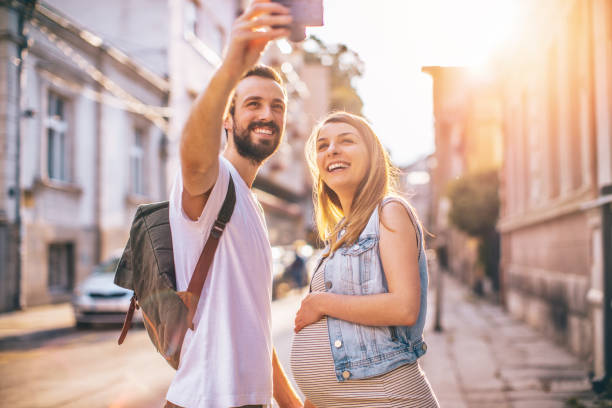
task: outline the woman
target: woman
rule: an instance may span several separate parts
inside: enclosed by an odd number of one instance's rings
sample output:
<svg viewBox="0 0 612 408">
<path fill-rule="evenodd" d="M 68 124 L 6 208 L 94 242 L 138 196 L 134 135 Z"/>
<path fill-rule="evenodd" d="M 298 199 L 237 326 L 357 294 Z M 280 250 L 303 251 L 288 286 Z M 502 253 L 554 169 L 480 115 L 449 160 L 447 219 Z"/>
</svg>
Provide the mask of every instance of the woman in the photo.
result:
<svg viewBox="0 0 612 408">
<path fill-rule="evenodd" d="M 317 227 L 327 246 L 312 279 L 311 292 L 303 301 L 295 319 L 295 335 L 291 353 L 291 368 L 296 381 L 307 400 L 306 406 L 329 407 L 438 407 L 438 403 L 417 360 L 427 350 L 422 335 L 426 312 L 427 268 L 420 225 L 410 206 L 393 192 L 393 168 L 386 153 L 374 132 L 363 118 L 344 112 L 330 114 L 315 130 L 307 142 L 306 153 L 314 180 L 314 196 Z"/>
</svg>

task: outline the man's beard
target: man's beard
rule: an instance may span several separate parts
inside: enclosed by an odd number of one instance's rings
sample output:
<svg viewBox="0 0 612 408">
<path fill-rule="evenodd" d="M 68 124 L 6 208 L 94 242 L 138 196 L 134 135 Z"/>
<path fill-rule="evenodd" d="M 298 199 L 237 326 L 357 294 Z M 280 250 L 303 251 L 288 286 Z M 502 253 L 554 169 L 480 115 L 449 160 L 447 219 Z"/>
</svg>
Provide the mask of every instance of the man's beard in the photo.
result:
<svg viewBox="0 0 612 408">
<path fill-rule="evenodd" d="M 237 150 L 240 155 L 252 161 L 256 164 L 259 164 L 276 151 L 279 145 L 280 139 L 280 130 L 277 124 L 271 121 L 269 122 L 264 122 L 260 121 L 250 123 L 246 129 L 238 129 L 235 118 L 234 120 L 233 131 L 233 140 Z M 262 139 L 258 144 L 254 143 L 251 137 L 251 131 L 258 127 L 263 127 L 273 130 L 275 138 L 271 139 Z"/>
</svg>

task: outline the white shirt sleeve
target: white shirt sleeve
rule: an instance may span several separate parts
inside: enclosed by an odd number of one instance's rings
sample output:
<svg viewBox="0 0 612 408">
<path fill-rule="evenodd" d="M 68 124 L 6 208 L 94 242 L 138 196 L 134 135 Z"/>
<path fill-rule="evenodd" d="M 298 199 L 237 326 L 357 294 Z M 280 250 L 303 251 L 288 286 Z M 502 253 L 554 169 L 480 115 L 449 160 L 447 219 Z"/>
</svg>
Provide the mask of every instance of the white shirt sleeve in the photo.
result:
<svg viewBox="0 0 612 408">
<path fill-rule="evenodd" d="M 182 197 L 183 187 L 181 170 L 178 171 L 169 197 L 170 217 L 171 226 L 175 222 L 186 224 L 196 225 L 204 227 L 212 224 L 216 218 L 227 193 L 230 172 L 226 162 L 221 157 L 218 162 L 219 166 L 218 177 L 202 212 L 197 220 L 192 220 L 184 211 L 182 204 Z"/>
</svg>

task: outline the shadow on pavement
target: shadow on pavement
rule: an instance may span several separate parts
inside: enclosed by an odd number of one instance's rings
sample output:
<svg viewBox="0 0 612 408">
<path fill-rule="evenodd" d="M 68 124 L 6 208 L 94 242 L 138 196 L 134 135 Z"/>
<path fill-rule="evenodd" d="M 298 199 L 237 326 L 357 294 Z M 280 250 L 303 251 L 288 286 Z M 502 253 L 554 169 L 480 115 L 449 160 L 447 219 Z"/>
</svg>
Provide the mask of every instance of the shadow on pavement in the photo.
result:
<svg viewBox="0 0 612 408">
<path fill-rule="evenodd" d="M 109 337 L 116 336 L 118 337 L 122 326 L 119 324 L 94 324 L 86 327 L 78 327 L 72 326 L 46 330 L 37 331 L 25 334 L 0 338 L 0 352 L 13 351 L 27 351 L 37 349 L 63 339 L 70 340 L 75 337 L 84 336 L 88 337 L 87 342 L 92 343 L 103 341 L 107 341 Z M 134 324 L 130 330 L 143 330 L 144 326 L 141 324 Z M 89 336 L 91 334 L 100 336 Z"/>
</svg>

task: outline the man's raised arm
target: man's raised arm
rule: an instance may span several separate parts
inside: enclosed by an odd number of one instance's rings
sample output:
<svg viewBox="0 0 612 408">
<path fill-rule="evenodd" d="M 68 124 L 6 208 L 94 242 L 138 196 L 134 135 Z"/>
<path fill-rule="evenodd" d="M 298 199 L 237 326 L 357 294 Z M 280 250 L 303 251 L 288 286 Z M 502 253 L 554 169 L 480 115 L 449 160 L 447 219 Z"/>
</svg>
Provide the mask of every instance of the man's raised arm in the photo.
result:
<svg viewBox="0 0 612 408">
<path fill-rule="evenodd" d="M 243 14 L 234 22 L 226 54 L 221 65 L 214 74 L 205 91 L 197 98 L 192 107 L 181 136 L 180 149 L 181 166 L 183 182 L 183 207 L 188 216 L 193 219 L 197 219 L 203 210 L 206 200 L 205 193 L 214 185 L 218 175 L 218 158 L 221 142 L 220 137 L 222 130 L 223 118 L 231 93 L 244 73 L 255 65 L 268 42 L 289 35 L 289 30 L 285 28 L 273 28 L 273 26 L 287 26 L 291 21 L 289 10 L 281 5 L 267 0 L 253 0 Z"/>
</svg>

